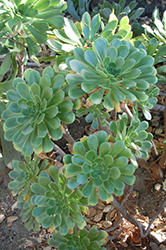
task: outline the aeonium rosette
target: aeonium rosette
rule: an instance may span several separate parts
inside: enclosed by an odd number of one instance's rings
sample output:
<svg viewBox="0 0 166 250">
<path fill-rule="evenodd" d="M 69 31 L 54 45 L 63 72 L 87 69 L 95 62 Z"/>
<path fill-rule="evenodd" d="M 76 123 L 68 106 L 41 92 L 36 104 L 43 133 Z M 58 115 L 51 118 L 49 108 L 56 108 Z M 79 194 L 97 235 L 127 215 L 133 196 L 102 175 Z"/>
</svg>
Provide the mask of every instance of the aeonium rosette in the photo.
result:
<svg viewBox="0 0 166 250">
<path fill-rule="evenodd" d="M 49 243 L 49 245 L 53 247 L 57 247 L 58 250 L 93 250 L 91 249 L 100 250 L 106 250 L 106 248 L 101 246 L 101 245 L 106 243 L 107 232 L 99 230 L 98 231 L 97 226 L 92 226 L 92 227 L 89 232 L 88 232 L 86 228 L 83 229 L 78 231 L 75 227 L 72 234 L 68 234 L 65 236 L 63 236 L 58 233 L 54 233 L 48 243 Z"/>
<path fill-rule="evenodd" d="M 91 135 L 88 137 L 84 137 L 80 142 L 76 142 L 73 147 L 74 152 L 74 156 L 68 155 L 64 156 L 63 160 L 66 165 L 66 175 L 69 179 L 68 184 L 69 188 L 73 189 L 77 188 L 82 191 L 83 196 L 89 199 L 89 203 L 93 205 L 97 204 L 98 200 L 97 196 L 104 201 L 111 198 L 111 194 L 114 194 L 118 196 L 121 196 L 125 187 L 125 182 L 129 185 L 133 184 L 135 180 L 134 174 L 135 170 L 134 166 L 128 163 L 128 159 L 131 155 L 130 149 L 126 148 L 124 143 L 121 141 L 116 141 L 112 146 L 107 140 L 107 134 L 105 131 L 101 131 L 96 135 Z"/>
<path fill-rule="evenodd" d="M 73 107 L 72 101 L 65 97 L 65 94 L 62 88 L 64 81 L 63 75 L 59 74 L 55 75 L 53 70 L 50 66 L 44 69 L 41 77 L 38 71 L 30 69 L 26 70 L 24 74 L 25 80 L 21 78 L 16 78 L 13 82 L 14 89 L 7 91 L 6 95 L 8 100 L 7 109 L 3 112 L 2 117 L 5 122 L 4 124 L 5 138 L 8 141 L 13 141 L 14 146 L 18 151 L 22 151 L 26 155 L 30 155 L 34 151 L 38 154 L 43 151 L 48 152 L 52 150 L 53 146 L 51 139 L 56 140 L 60 139 L 63 134 L 61 128 L 60 130 L 61 121 L 69 124 L 73 122 L 75 118 L 75 116 L 72 111 Z"/>
<path fill-rule="evenodd" d="M 92 49 L 84 50 L 80 48 L 75 48 L 74 53 L 75 59 L 71 60 L 69 64 L 71 68 L 76 74 L 68 74 L 66 78 L 70 86 L 69 95 L 73 98 L 78 98 L 88 93 L 91 101 L 95 104 L 99 104 L 103 101 L 103 105 L 107 110 L 111 110 L 115 108 L 119 109 L 120 102 L 124 100 L 128 100 L 146 105 L 148 98 L 146 91 L 149 87 L 157 82 L 156 71 L 153 66 L 154 60 L 151 56 L 147 55 L 146 50 L 136 48 L 128 41 L 117 39 L 113 39 L 109 45 L 108 41 L 104 38 L 98 38 L 93 44 Z"/>
</svg>

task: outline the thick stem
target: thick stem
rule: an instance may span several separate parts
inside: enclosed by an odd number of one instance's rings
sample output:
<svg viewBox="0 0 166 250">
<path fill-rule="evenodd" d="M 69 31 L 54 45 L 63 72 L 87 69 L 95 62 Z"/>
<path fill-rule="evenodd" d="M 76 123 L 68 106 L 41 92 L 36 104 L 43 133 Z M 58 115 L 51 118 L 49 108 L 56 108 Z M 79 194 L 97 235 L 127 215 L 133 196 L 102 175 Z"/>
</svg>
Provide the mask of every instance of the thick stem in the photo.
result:
<svg viewBox="0 0 166 250">
<path fill-rule="evenodd" d="M 142 239 L 143 238 L 147 237 L 148 234 L 152 236 L 157 243 L 157 239 L 154 236 L 150 231 L 150 228 L 152 224 L 157 217 L 161 212 L 166 205 L 166 201 L 165 201 L 155 215 L 150 222 L 147 228 L 147 229 L 132 215 L 128 213 L 126 209 L 113 197 L 113 201 L 111 202 L 117 210 L 121 212 L 121 213 L 124 217 L 125 218 L 131 223 L 138 227 L 140 231 L 140 235 Z"/>
<path fill-rule="evenodd" d="M 62 124 L 64 125 L 60 125 L 62 126 L 63 136 L 65 140 L 69 142 L 69 143 L 73 148 L 74 143 L 76 142 L 72 136 L 71 135 L 66 124 Z"/>
<path fill-rule="evenodd" d="M 53 145 L 53 148 L 56 152 L 62 156 L 62 157 L 66 155 L 66 153 L 57 145 L 53 142 L 52 141 Z"/>
</svg>

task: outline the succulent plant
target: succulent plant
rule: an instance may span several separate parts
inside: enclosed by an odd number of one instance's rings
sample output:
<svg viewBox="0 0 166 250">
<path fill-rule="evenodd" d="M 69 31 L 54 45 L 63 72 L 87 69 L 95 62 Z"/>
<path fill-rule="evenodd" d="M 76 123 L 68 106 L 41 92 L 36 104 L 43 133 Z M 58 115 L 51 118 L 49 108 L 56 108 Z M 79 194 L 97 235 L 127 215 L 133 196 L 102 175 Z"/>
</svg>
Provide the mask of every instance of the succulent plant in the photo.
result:
<svg viewBox="0 0 166 250">
<path fill-rule="evenodd" d="M 157 76 L 160 84 L 161 83 L 166 83 L 166 76 L 165 78 L 166 69 L 165 61 L 166 51 L 166 10 L 163 14 L 162 21 L 160 18 L 159 13 L 159 9 L 155 8 L 155 9 L 152 15 L 153 23 L 152 22 L 150 26 L 146 24 L 142 25 L 144 29 L 144 33 L 142 33 L 143 41 L 144 42 L 142 42 L 147 49 L 147 53 L 150 55 L 154 56 L 155 61 L 154 63 L 157 70 Z M 137 42 L 141 44 L 141 39 Z"/>
<path fill-rule="evenodd" d="M 132 154 L 130 158 L 130 160 L 135 167 L 139 166 L 138 165 L 136 159 L 137 158 L 147 158 L 148 156 L 148 151 L 152 146 L 151 141 L 153 137 L 154 136 L 150 133 L 146 132 L 146 129 L 147 131 L 149 125 L 148 122 L 144 121 L 141 122 L 138 118 L 138 114 L 135 113 L 131 120 L 130 124 L 126 113 L 121 114 L 123 115 L 119 115 L 119 119 L 117 124 L 115 121 L 111 121 L 109 127 L 116 137 L 110 136 L 110 139 L 114 141 L 123 141 L 126 147 L 127 148 L 131 150 Z"/>
<path fill-rule="evenodd" d="M 70 98 L 78 98 L 88 93 L 90 100 L 93 104 L 99 104 L 103 101 L 103 106 L 108 110 L 116 109 L 119 110 L 120 102 L 124 100 L 129 100 L 136 103 L 140 103 L 145 107 L 148 100 L 148 94 L 145 93 L 149 87 L 157 82 L 156 71 L 153 66 L 154 60 L 151 56 L 147 55 L 145 50 L 133 47 L 130 42 L 124 40 L 122 41 L 118 39 L 113 39 L 109 45 L 108 42 L 105 38 L 99 38 L 94 42 L 93 49 L 84 51 L 81 47 L 74 50 L 74 55 L 76 59 L 70 60 L 69 64 L 71 68 L 76 74 L 68 74 L 66 77 L 67 82 L 72 86 L 69 91 Z"/>
<path fill-rule="evenodd" d="M 33 1 L 29 0 L 23 1 L 25 0 L 0 0 L 0 14 L 1 12 L 0 21 L 0 38 L 2 38 L 1 43 L 3 46 L 3 48 L 7 48 L 9 51 L 13 51 L 18 52 L 23 49 L 25 50 L 25 53 L 26 58 L 29 52 L 31 58 L 36 60 L 38 59 L 34 56 L 38 54 L 41 49 L 39 45 L 47 41 L 47 33 L 50 29 L 54 28 L 58 28 L 62 27 L 64 23 L 62 11 L 66 9 L 66 5 L 65 1 L 61 0 L 54 1 L 44 0 L 46 1 L 41 0 Z"/>
<path fill-rule="evenodd" d="M 103 21 L 107 21 L 108 20 L 111 13 L 114 13 L 117 17 L 119 20 L 124 16 L 128 16 L 130 20 L 130 22 L 137 19 L 137 18 L 141 16 L 144 11 L 144 8 L 141 8 L 135 9 L 136 5 L 137 7 L 137 3 L 135 0 L 130 2 L 128 6 L 125 7 L 126 3 L 126 1 L 124 0 L 120 0 L 119 3 L 114 2 L 113 1 L 112 6 L 110 2 L 103 0 L 105 1 L 100 1 L 101 3 L 93 9 L 93 13 L 96 14 L 96 13 L 100 13 L 101 16 Z"/>
<path fill-rule="evenodd" d="M 56 140 L 60 139 L 62 136 L 62 130 L 60 129 L 61 121 L 65 123 L 72 123 L 75 118 L 74 114 L 72 111 L 73 105 L 72 101 L 65 97 L 65 93 L 62 89 L 64 82 L 64 77 L 60 74 L 55 75 L 53 70 L 50 66 L 44 69 L 42 76 L 40 76 L 39 72 L 35 70 L 27 69 L 24 74 L 25 80 L 17 77 L 13 82 L 14 90 L 7 91 L 6 95 L 8 100 L 7 109 L 3 112 L 2 117 L 5 122 L 4 124 L 5 138 L 8 141 L 13 141 L 15 147 L 18 151 L 22 151 L 25 155 L 30 155 L 34 151 L 38 154 L 43 151 L 48 152 L 52 150 L 53 146 L 51 139 Z"/>
<path fill-rule="evenodd" d="M 67 0 L 67 12 L 69 12 L 72 17 L 78 21 L 80 21 L 80 16 L 82 16 L 86 11 L 88 12 L 90 11 L 89 7 L 91 0 L 77 0 L 71 1 L 73 0 Z"/>
<path fill-rule="evenodd" d="M 97 129 L 99 125 L 99 121 L 101 125 L 101 126 L 105 126 L 107 122 L 106 119 L 110 117 L 109 113 L 105 111 L 104 112 L 103 105 L 102 103 L 97 105 L 91 103 L 89 107 L 82 107 L 78 109 L 76 113 L 77 117 L 81 117 L 86 114 L 88 114 L 85 118 L 86 122 L 92 122 L 91 126 L 93 129 Z"/>
<path fill-rule="evenodd" d="M 19 194 L 18 199 L 19 202 L 21 202 L 27 195 L 28 197 L 31 191 L 30 188 L 31 183 L 35 182 L 40 171 L 48 167 L 48 162 L 46 159 L 40 164 L 40 168 L 39 169 L 39 164 L 41 160 L 36 156 L 35 156 L 33 161 L 31 161 L 31 157 L 27 157 L 25 158 L 26 162 L 27 163 L 25 163 L 21 161 L 15 160 L 12 165 L 14 169 L 9 174 L 10 178 L 14 179 L 14 180 L 10 182 L 8 186 L 12 191 L 13 195 L 15 195 Z"/>
<path fill-rule="evenodd" d="M 135 178 L 133 175 L 135 169 L 132 164 L 128 164 L 128 159 L 131 155 L 131 151 L 125 147 L 125 144 L 121 141 L 116 141 L 112 146 L 107 140 L 107 134 L 105 131 L 101 131 L 96 135 L 98 136 L 92 135 L 88 137 L 84 137 L 80 142 L 76 142 L 73 147 L 74 152 L 74 156 L 68 155 L 64 156 L 63 160 L 66 165 L 66 175 L 69 179 L 68 184 L 69 188 L 73 189 L 78 187 L 82 192 L 83 196 L 89 198 L 89 204 L 96 205 L 98 201 L 96 188 L 98 188 L 98 195 L 100 199 L 104 201 L 111 198 L 111 194 L 122 195 L 126 183 L 130 185 L 134 184 Z"/>
<path fill-rule="evenodd" d="M 64 17 L 64 25 L 63 29 L 54 29 L 53 31 L 57 39 L 49 39 L 48 44 L 50 48 L 60 53 L 73 51 L 77 47 L 88 48 L 92 47 L 92 42 L 94 42 L 99 36 L 105 38 L 110 42 L 113 38 L 118 38 L 122 40 L 127 40 L 131 39 L 132 35 L 131 28 L 128 17 L 126 16 L 122 18 L 119 23 L 116 16 L 112 13 L 106 25 L 101 22 L 100 14 L 95 15 L 92 20 L 88 12 L 85 12 L 82 17 L 82 21 L 80 23 L 76 22 L 75 24 L 70 20 Z M 100 31 L 100 25 L 102 29 Z"/>
<path fill-rule="evenodd" d="M 82 195 L 82 194 L 79 190 L 71 191 L 67 186 L 67 180 L 63 174 L 58 174 L 58 169 L 52 165 L 49 169 L 49 175 L 46 171 L 42 171 L 39 176 L 38 182 L 31 185 L 31 189 L 34 194 L 31 198 L 32 204 L 37 206 L 33 210 L 32 214 L 36 219 L 38 223 L 41 223 L 42 227 L 47 228 L 51 226 L 55 227 L 61 235 L 67 235 L 68 231 L 73 229 L 76 224 L 81 230 L 86 224 L 85 219 L 79 211 L 85 211 L 84 207 L 78 204 L 88 205 L 86 199 Z"/>
<path fill-rule="evenodd" d="M 65 236 L 61 236 L 60 234 L 56 233 L 53 234 L 51 239 L 49 241 L 49 245 L 53 247 L 57 247 L 58 250 L 94 250 L 92 249 L 99 250 L 106 250 L 106 248 L 100 246 L 106 242 L 105 237 L 106 239 L 107 233 L 104 231 L 99 231 L 96 226 L 92 226 L 92 227 L 89 232 L 85 229 L 79 230 L 79 234 L 78 236 L 77 230 L 74 230 L 73 234 L 68 234 Z"/>
<path fill-rule="evenodd" d="M 24 224 L 25 228 L 27 228 L 29 230 L 33 230 L 34 232 L 38 232 L 40 229 L 40 223 L 38 223 L 36 219 L 32 214 L 33 210 L 35 207 L 36 206 L 32 203 L 30 197 L 31 197 L 30 195 L 27 199 L 20 202 L 21 201 L 18 201 L 17 206 L 20 210 L 21 209 L 22 220 Z"/>
</svg>

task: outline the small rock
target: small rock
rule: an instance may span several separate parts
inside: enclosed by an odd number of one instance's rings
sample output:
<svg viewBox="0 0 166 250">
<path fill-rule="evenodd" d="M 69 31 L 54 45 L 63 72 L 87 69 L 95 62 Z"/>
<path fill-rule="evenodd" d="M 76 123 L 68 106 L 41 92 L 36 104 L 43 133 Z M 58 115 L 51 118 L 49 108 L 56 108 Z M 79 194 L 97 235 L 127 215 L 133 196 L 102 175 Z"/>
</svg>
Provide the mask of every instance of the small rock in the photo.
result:
<svg viewBox="0 0 166 250">
<path fill-rule="evenodd" d="M 11 206 L 12 210 L 18 209 L 17 208 L 17 202 L 18 204 L 17 200 L 12 206 L 12 208 Z"/>
<path fill-rule="evenodd" d="M 152 250 L 159 250 L 159 248 L 157 244 L 153 242 L 152 242 L 148 245 L 150 246 Z"/>
<path fill-rule="evenodd" d="M 160 183 L 156 183 L 154 187 L 155 190 L 158 191 L 161 189 L 161 184 Z"/>
<path fill-rule="evenodd" d="M 155 130 L 155 134 L 162 134 L 163 130 L 160 128 L 159 128 Z"/>
<path fill-rule="evenodd" d="M 0 215 L 0 223 L 2 223 L 4 221 L 5 217 L 5 215 L 1 214 Z"/>
</svg>

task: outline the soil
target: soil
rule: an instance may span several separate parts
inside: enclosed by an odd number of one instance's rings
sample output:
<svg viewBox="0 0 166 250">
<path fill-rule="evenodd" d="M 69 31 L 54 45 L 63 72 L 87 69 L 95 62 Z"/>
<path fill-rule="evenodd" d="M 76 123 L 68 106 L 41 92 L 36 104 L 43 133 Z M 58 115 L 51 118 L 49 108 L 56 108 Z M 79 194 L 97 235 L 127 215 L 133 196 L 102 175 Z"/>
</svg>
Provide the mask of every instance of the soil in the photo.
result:
<svg viewBox="0 0 166 250">
<path fill-rule="evenodd" d="M 7 167 L 4 171 L 0 172 L 0 250 L 21 250 L 25 249 L 30 250 L 49 250 L 53 249 L 47 245 L 48 240 L 51 236 L 51 231 L 43 229 L 38 233 L 35 233 L 26 229 L 21 221 L 20 211 L 16 206 L 17 198 L 13 196 L 8 188 L 8 184 L 11 180 L 8 175 L 10 171 Z M 166 199 L 166 193 L 163 188 L 163 183 L 166 176 L 166 169 L 157 177 L 155 170 L 157 164 L 152 164 L 152 169 L 149 171 L 146 169 L 139 167 L 136 171 L 136 181 L 130 196 L 125 204 L 126 209 L 138 219 L 143 224 L 147 227 L 150 220 L 151 220 L 162 204 Z M 107 243 L 106 248 L 108 249 L 116 249 L 121 250 L 126 249 L 130 250 L 135 249 L 146 249 L 151 250 L 155 249 L 166 250 L 166 207 L 165 207 L 152 226 L 151 230 L 153 233 L 154 237 L 149 236 L 141 240 L 137 228 L 129 223 L 125 219 L 119 226 L 118 231 L 122 228 L 124 229 L 118 238 Z M 88 127 L 85 133 L 85 127 L 89 125 L 82 119 L 78 120 L 73 124 L 68 127 L 73 137 L 77 140 L 87 133 Z M 157 0 L 155 1 L 138 1 L 137 7 L 146 7 L 144 15 L 150 16 L 155 6 L 159 7 L 162 13 L 165 9 L 166 2 Z M 64 138 L 57 143 L 66 152 L 68 152 L 68 148 Z M 152 246 L 156 238 L 158 248 L 153 248 Z M 163 120 L 163 113 L 161 113 L 161 120 Z M 92 225 L 94 223 L 93 218 L 91 218 Z M 60 155 L 59 158 L 61 160 Z"/>
</svg>

